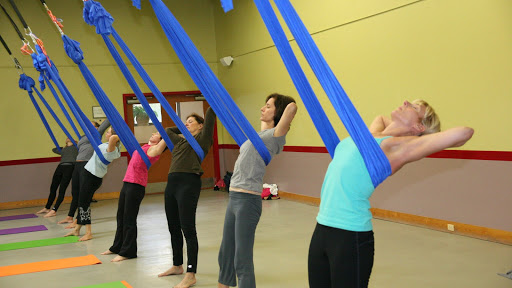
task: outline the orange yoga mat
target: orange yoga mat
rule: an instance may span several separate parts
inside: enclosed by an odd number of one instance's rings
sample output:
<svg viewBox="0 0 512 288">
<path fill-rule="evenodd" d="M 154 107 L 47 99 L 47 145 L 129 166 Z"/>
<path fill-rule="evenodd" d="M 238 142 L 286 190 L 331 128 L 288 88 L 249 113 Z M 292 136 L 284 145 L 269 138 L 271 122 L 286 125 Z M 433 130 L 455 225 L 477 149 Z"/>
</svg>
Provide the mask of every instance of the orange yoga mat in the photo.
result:
<svg viewBox="0 0 512 288">
<path fill-rule="evenodd" d="M 22 264 L 15 265 L 5 266 L 0 267 L 0 277 L 16 275 L 37 272 L 76 267 L 99 264 L 103 263 L 94 255 L 86 255 L 88 256 L 76 257 L 68 258 L 37 262 Z"/>
</svg>

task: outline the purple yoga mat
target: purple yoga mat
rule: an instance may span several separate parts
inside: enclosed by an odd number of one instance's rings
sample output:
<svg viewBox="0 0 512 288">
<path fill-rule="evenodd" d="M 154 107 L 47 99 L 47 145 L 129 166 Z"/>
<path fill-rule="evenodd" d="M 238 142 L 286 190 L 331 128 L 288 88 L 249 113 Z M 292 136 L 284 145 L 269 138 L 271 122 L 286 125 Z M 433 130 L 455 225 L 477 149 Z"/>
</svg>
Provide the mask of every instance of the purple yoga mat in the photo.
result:
<svg viewBox="0 0 512 288">
<path fill-rule="evenodd" d="M 22 233 L 31 232 L 49 230 L 43 225 L 39 225 L 35 226 L 31 226 L 15 228 L 8 229 L 4 229 L 0 230 L 0 235 L 4 235 Z"/>
<path fill-rule="evenodd" d="M 23 215 L 18 215 L 8 216 L 0 217 L 0 221 L 16 220 L 20 219 L 37 218 L 38 216 L 34 214 L 21 214 Z"/>
</svg>

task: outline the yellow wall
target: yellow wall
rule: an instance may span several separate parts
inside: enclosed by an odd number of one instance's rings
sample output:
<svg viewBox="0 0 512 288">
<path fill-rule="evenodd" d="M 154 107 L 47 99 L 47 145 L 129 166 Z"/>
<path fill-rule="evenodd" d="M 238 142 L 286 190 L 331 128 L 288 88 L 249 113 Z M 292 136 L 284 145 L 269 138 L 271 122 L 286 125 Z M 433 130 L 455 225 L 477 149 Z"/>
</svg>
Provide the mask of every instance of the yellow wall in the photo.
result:
<svg viewBox="0 0 512 288">
<path fill-rule="evenodd" d="M 512 121 L 511 107 L 512 73 L 512 2 L 504 0 L 476 1 L 447 1 L 437 0 L 415 1 L 388 1 L 292 0 L 293 4 L 331 67 L 366 122 L 370 123 L 377 114 L 387 115 L 406 99 L 423 98 L 435 107 L 441 118 L 443 128 L 463 125 L 475 128 L 475 134 L 472 140 L 462 148 L 468 150 L 511 151 L 512 134 L 506 132 Z M 231 67 L 219 67 L 219 77 L 254 126 L 258 128 L 259 108 L 263 105 L 264 97 L 274 91 L 299 97 L 252 1 L 248 0 L 234 1 L 235 9 L 225 15 L 217 4 L 215 8 L 216 40 L 219 57 L 232 55 L 235 59 Z M 319 146 L 323 145 L 301 101 L 299 101 L 299 112 L 287 139 L 287 145 L 310 146 Z M 342 137 L 347 135 L 317 82 L 311 82 L 322 104 Z M 232 139 L 224 133 L 224 143 L 233 143 Z M 298 52 L 297 44 L 292 41 L 292 47 Z M 306 62 L 302 57 L 298 57 L 302 65 Z M 306 75 L 312 76 L 310 70 L 306 69 Z"/>
<path fill-rule="evenodd" d="M 178 59 L 161 28 L 148 1 L 143 1 L 141 12 L 131 5 L 131 1 L 121 0 L 100 1 L 115 19 L 114 26 L 155 82 L 161 91 L 180 91 L 197 89 Z M 1 48 L 4 61 L 0 62 L 0 75 L 3 97 L 0 120 L 0 134 L 3 138 L 0 142 L 0 161 L 55 156 L 51 152 L 53 145 L 25 91 L 18 89 L 18 75 L 12 66 L 7 53 Z M 64 30 L 69 37 L 80 42 L 84 53 L 86 63 L 118 110 L 123 114 L 122 94 L 132 92 L 108 51 L 101 37 L 95 33 L 95 28 L 86 24 L 82 17 L 82 1 L 54 0 L 46 2 L 57 17 L 64 19 Z M 39 1 L 21 0 L 16 2 L 32 31 L 43 40 L 50 56 L 56 64 L 65 83 L 87 116 L 92 117 L 92 106 L 98 105 L 76 65 L 65 55 L 60 37 Z M 217 58 L 213 20 L 213 2 L 200 0 L 168 0 L 164 1 L 173 12 L 212 68 L 216 70 Z M 5 16 L 0 14 L 0 33 L 10 47 L 15 57 L 19 59 L 25 69 L 26 73 L 37 81 L 38 74 L 33 67 L 29 56 L 24 56 L 19 53 L 20 42 Z M 46 113 L 58 140 L 62 143 L 66 137 L 48 113 Z M 53 108 L 59 108 L 50 92 L 45 90 L 44 95 Z M 14 18 L 14 14 L 6 1 L 6 5 Z M 142 85 L 143 92 L 149 92 L 148 88 Z M 64 120 L 64 116 L 59 112 L 59 117 Z"/>
<path fill-rule="evenodd" d="M 462 149 L 511 151 L 512 136 L 506 129 L 512 122 L 510 108 L 512 103 L 510 77 L 512 73 L 512 4 L 506 0 L 478 1 L 405 0 L 385 1 L 293 0 L 293 4 L 309 29 L 322 52 L 364 119 L 368 124 L 376 114 L 388 114 L 405 99 L 425 98 L 436 108 L 445 128 L 460 125 L 475 127 L 475 137 Z M 255 128 L 259 129 L 259 110 L 266 95 L 276 91 L 299 98 L 252 0 L 235 0 L 235 10 L 224 15 L 218 0 L 165 0 L 168 5 Z M 142 11 L 137 10 L 126 0 L 101 1 L 116 20 L 114 25 L 162 91 L 177 91 L 197 89 L 171 48 L 147 1 L 143 1 Z M 0 77 L 4 94 L 0 116 L 1 126 L 0 157 L 1 161 L 54 156 L 50 151 L 53 146 L 25 92 L 17 87 L 18 76 L 4 51 L 4 59 L 0 64 Z M 122 93 L 132 93 L 100 38 L 82 19 L 82 5 L 80 1 L 52 0 L 48 4 L 56 16 L 64 19 L 65 33 L 82 44 L 87 64 L 122 114 Z M 40 4 L 31 0 L 16 1 L 33 30 L 44 42 L 50 55 L 59 68 L 63 79 L 86 114 L 92 116 L 91 107 L 97 103 L 75 65 L 64 53 L 59 36 Z M 288 145 L 323 146 L 300 100 L 299 111 L 287 140 Z M 0 32 L 24 67 L 27 74 L 37 80 L 38 75 L 32 66 L 30 57 L 20 55 L 18 49 L 20 42 L 2 14 Z M 313 86 L 341 137 L 347 135 L 316 80 L 311 80 Z M 236 57 L 231 67 L 218 66 L 218 59 L 228 55 Z M 235 143 L 224 129 L 220 129 L 220 143 Z M 66 137 L 50 120 L 60 142 Z M 55 108 L 50 92 L 44 92 L 46 97 Z M 313 76 L 310 70 L 306 69 L 307 76 Z M 294 41 L 291 46 L 298 52 Z M 306 61 L 299 55 L 302 65 Z M 143 92 L 150 91 L 142 85 Z"/>
</svg>

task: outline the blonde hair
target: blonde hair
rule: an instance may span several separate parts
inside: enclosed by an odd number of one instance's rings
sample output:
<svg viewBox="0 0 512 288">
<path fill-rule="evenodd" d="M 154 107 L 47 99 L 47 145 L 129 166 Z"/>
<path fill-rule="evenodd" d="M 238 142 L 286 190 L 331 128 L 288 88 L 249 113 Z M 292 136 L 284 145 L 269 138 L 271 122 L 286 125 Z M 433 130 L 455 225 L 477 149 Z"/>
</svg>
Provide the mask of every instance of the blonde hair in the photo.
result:
<svg viewBox="0 0 512 288">
<path fill-rule="evenodd" d="M 414 104 L 420 105 L 425 107 L 425 113 L 421 123 L 425 128 L 425 129 L 420 135 L 430 134 L 438 132 L 440 132 L 441 128 L 441 123 L 439 117 L 436 113 L 434 109 L 425 101 L 420 99 L 418 99 L 411 102 Z"/>
</svg>

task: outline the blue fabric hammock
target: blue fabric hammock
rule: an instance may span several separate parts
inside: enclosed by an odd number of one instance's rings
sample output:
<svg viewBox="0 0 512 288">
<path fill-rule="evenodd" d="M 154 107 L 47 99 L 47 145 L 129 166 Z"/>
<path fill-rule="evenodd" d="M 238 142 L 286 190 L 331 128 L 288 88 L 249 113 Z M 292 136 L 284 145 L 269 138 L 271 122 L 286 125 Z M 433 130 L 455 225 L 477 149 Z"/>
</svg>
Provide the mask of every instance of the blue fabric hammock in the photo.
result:
<svg viewBox="0 0 512 288">
<path fill-rule="evenodd" d="M 113 127 L 117 133 L 122 143 L 123 143 L 131 156 L 136 149 L 145 163 L 148 169 L 151 165 L 150 161 L 145 152 L 144 152 L 128 126 L 99 84 L 83 61 L 83 53 L 79 46 L 78 42 L 71 39 L 66 35 L 62 35 L 62 39 L 64 43 L 64 48 L 67 54 L 78 66 L 84 78 L 107 117 Z"/>
<path fill-rule="evenodd" d="M 30 77 L 25 74 L 20 74 L 19 85 L 20 88 L 26 90 L 35 108 L 49 135 L 56 147 L 60 153 L 61 149 L 45 117 L 33 95 L 33 90 L 35 90 L 40 95 L 39 91 L 35 87 L 35 81 Z"/>
<path fill-rule="evenodd" d="M 300 18 L 288 0 L 274 0 L 275 3 L 297 41 L 300 48 L 326 93 L 347 130 L 357 146 L 371 177 L 375 188 L 391 174 L 391 167 L 389 161 L 360 116 L 322 55 Z M 300 67 L 283 30 L 273 10 L 269 0 L 254 0 L 265 24 L 276 45 L 285 64 L 306 106 L 315 105 L 306 97 L 302 97 L 301 89 L 299 83 L 307 82 Z M 334 150 L 337 144 L 333 139 L 330 143 L 325 142 L 329 152 Z M 317 127 L 321 126 L 313 116 L 312 119 Z M 321 135 L 325 132 L 318 130 Z"/>
<path fill-rule="evenodd" d="M 34 80 L 25 74 L 21 65 L 17 59 L 12 54 L 7 44 L 4 40 L 0 34 L 0 40 L 6 50 L 13 60 L 15 67 L 20 71 L 18 71 L 20 75 L 19 84 L 20 87 L 28 92 L 35 107 L 44 124 L 47 131 L 52 139 L 53 141 L 54 135 L 48 124 L 45 117 L 43 113 L 39 113 L 40 109 L 32 94 L 32 87 L 36 91 L 40 99 L 46 107 L 52 116 L 66 135 L 72 142 L 76 146 L 76 142 L 57 116 L 51 107 L 40 92 L 35 88 L 35 84 Z M 13 20 L 4 7 L 0 4 L 1 9 L 3 10 L 5 14 L 8 18 L 21 39 L 23 41 L 25 40 L 23 36 L 16 25 Z M 60 99 L 56 98 L 59 104 L 70 123 L 70 124 L 77 134 L 79 139 L 79 133 L 66 110 L 61 104 Z M 60 152 L 60 146 L 56 145 L 57 148 Z M 34 82 L 34 85 L 31 83 Z"/>
<path fill-rule="evenodd" d="M 37 45 L 36 46 L 37 53 L 33 53 L 32 57 L 34 60 L 34 67 L 43 74 L 43 79 L 47 79 L 47 83 L 51 84 L 50 80 L 54 82 L 71 110 L 75 118 L 91 143 L 93 148 L 101 161 L 107 165 L 111 163 L 104 158 L 104 157 L 98 146 L 101 144 L 101 136 L 97 130 L 88 119 L 76 102 L 63 82 L 53 62 L 48 63 L 47 57 L 42 53 L 42 49 Z"/>
<path fill-rule="evenodd" d="M 116 31 L 112 25 L 114 18 L 103 8 L 101 4 L 95 1 L 90 0 L 85 2 L 84 1 L 83 17 L 86 23 L 96 27 L 96 32 L 101 35 L 104 41 L 130 86 L 166 143 L 168 147 L 172 150 L 174 146 L 162 125 L 152 110 L 146 98 L 136 82 L 133 76 L 109 37 L 111 35 L 123 51 L 143 80 L 168 114 L 201 160 L 205 157 L 203 150 L 195 138 L 188 130 L 177 114 L 149 76 L 140 63 Z"/>
<path fill-rule="evenodd" d="M 174 16 L 161 0 L 150 0 L 153 9 L 167 37 L 185 68 L 212 108 L 226 129 L 240 146 L 248 139 L 250 140 L 267 165 L 271 159 L 270 153 L 257 133 L 232 99 L 226 90 L 222 85 Z M 132 0 L 133 5 L 140 9 L 140 0 Z"/>
</svg>

